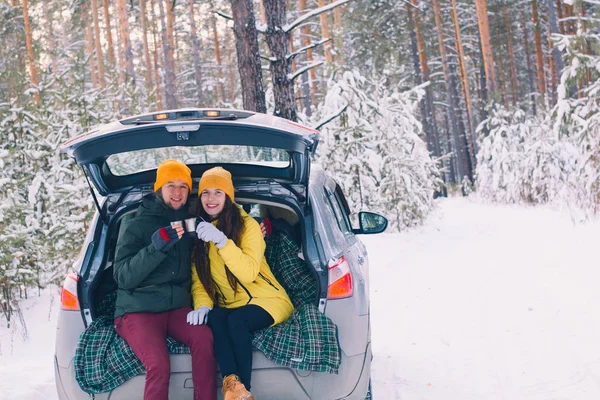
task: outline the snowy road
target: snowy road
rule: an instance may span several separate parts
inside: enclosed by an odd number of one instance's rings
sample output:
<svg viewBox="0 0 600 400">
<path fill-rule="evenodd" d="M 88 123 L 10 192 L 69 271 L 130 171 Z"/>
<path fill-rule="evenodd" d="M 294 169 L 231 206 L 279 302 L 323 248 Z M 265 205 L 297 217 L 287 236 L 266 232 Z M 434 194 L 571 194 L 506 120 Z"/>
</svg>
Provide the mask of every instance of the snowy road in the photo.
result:
<svg viewBox="0 0 600 400">
<path fill-rule="evenodd" d="M 444 200 L 424 226 L 405 233 L 363 237 L 369 249 L 371 278 L 374 363 L 373 368 L 374 399 L 378 400 L 455 399 L 587 400 L 600 398 L 600 289 L 600 262 L 598 258 L 600 223 L 573 226 L 568 218 L 546 208 L 509 207 L 482 205 L 462 199 Z M 41 298 L 31 299 L 24 303 L 28 340 L 24 342 L 22 329 L 10 331 L 0 327 L 0 399 L 55 399 L 52 364 L 56 315 L 57 293 L 45 292 Z"/>
<path fill-rule="evenodd" d="M 600 280 L 600 262 L 598 258 L 600 224 L 573 226 L 569 218 L 544 208 L 504 207 L 473 204 L 465 199 L 446 199 L 424 227 L 398 235 L 363 238 L 369 249 L 371 280 L 374 362 L 373 371 L 374 399 L 487 399 L 570 399 L 600 399 Z"/>
</svg>

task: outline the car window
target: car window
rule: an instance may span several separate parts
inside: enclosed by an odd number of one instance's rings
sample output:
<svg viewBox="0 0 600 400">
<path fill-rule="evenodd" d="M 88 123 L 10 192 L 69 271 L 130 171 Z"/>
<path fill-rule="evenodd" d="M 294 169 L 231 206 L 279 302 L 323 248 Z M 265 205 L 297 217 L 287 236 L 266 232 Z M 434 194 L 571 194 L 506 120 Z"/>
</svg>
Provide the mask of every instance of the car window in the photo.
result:
<svg viewBox="0 0 600 400">
<path fill-rule="evenodd" d="M 343 208 L 340 200 L 336 193 L 332 193 L 325 187 L 326 197 L 328 201 L 329 205 L 335 216 L 336 221 L 340 230 L 345 233 L 350 233 L 352 232 L 347 215 Z"/>
<path fill-rule="evenodd" d="M 174 159 L 179 160 L 189 165 L 211 163 L 229 163 L 262 165 L 277 168 L 287 168 L 290 164 L 290 156 L 287 151 L 280 149 L 251 146 L 223 145 L 207 145 L 203 146 L 184 146 L 160 148 L 146 149 L 114 154 L 108 157 L 106 163 L 113 175 L 122 176 L 155 169 L 164 161 L 168 159 Z"/>
<path fill-rule="evenodd" d="M 352 232 L 352 224 L 350 218 L 351 212 L 348 203 L 340 186 L 336 184 L 335 196 L 339 206 L 340 206 L 341 212 L 347 225 L 350 232 Z"/>
</svg>

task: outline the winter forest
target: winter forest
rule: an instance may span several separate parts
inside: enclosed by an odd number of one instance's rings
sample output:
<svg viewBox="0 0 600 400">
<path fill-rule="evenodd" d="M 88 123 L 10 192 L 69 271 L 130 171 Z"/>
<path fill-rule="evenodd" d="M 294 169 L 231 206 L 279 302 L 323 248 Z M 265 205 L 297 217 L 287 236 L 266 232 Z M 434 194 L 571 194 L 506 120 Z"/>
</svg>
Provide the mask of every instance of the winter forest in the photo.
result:
<svg viewBox="0 0 600 400">
<path fill-rule="evenodd" d="M 243 109 L 274 114 L 321 130 L 316 162 L 332 173 L 343 187 L 353 211 L 372 210 L 387 216 L 392 232 L 419 224 L 432 209 L 434 196 L 474 194 L 492 202 L 541 204 L 549 203 L 568 208 L 577 221 L 598 215 L 600 198 L 600 0 L 184 0 L 4 0 L 0 6 L 0 208 L 0 300 L 3 318 L 9 321 L 18 301 L 34 289 L 61 282 L 77 254 L 95 209 L 82 171 L 59 150 L 61 143 L 99 124 L 146 112 L 183 107 L 214 107 Z"/>
</svg>

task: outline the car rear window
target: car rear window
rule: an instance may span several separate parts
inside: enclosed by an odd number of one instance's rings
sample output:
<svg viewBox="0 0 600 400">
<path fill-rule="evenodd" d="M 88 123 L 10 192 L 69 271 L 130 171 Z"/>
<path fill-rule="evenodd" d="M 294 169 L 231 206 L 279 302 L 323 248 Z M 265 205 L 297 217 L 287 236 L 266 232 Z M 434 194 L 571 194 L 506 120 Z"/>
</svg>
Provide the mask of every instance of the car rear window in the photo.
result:
<svg viewBox="0 0 600 400">
<path fill-rule="evenodd" d="M 175 159 L 190 165 L 195 164 L 213 163 L 242 164 L 251 164 L 267 166 L 275 168 L 287 168 L 290 164 L 290 157 L 287 151 L 279 149 L 251 146 L 219 145 L 207 145 L 193 147 L 187 146 L 149 149 L 113 154 L 107 158 L 106 163 L 113 175 L 124 176 L 136 173 L 156 169 L 164 161 L 168 159 Z"/>
</svg>

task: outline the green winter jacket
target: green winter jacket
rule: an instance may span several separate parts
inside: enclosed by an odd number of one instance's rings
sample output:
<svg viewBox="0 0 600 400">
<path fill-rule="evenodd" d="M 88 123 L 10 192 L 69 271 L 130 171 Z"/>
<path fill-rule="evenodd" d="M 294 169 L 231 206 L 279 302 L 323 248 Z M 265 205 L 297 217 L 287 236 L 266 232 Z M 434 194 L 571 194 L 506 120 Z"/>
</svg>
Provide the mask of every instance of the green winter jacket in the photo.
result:
<svg viewBox="0 0 600 400">
<path fill-rule="evenodd" d="M 166 253 L 156 250 L 150 241 L 153 233 L 161 227 L 169 226 L 171 221 L 183 220 L 189 216 L 186 209 L 174 210 L 165 205 L 155 194 L 145 196 L 134 217 L 122 223 L 117 242 L 113 275 L 118 286 L 115 313 L 115 317 L 134 312 L 150 312 L 157 313 L 191 305 L 191 280 L 190 251 L 191 239 L 185 235 Z"/>
</svg>

